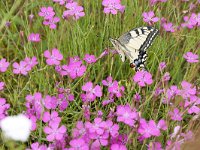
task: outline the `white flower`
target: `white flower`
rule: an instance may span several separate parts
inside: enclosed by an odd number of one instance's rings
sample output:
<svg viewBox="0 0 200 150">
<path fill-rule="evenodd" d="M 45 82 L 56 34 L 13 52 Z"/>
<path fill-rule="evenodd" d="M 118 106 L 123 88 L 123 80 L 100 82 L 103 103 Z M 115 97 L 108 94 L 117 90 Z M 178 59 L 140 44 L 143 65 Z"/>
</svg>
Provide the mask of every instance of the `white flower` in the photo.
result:
<svg viewBox="0 0 200 150">
<path fill-rule="evenodd" d="M 16 116 L 10 116 L 6 117 L 0 121 L 0 126 L 3 132 L 3 134 L 5 138 L 14 140 L 19 141 L 25 142 L 28 138 L 30 134 L 32 125 L 31 119 L 30 121 L 25 115 L 21 114 L 20 114 Z"/>
</svg>

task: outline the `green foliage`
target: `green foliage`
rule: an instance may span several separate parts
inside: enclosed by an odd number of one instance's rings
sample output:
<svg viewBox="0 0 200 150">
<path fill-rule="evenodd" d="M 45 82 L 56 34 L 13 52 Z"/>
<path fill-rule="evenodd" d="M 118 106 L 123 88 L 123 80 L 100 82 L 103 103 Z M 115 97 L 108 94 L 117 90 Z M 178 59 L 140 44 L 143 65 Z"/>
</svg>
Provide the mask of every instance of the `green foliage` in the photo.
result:
<svg viewBox="0 0 200 150">
<path fill-rule="evenodd" d="M 142 13 L 145 11 L 153 10 L 157 16 L 166 18 L 171 21 L 177 26 L 179 26 L 184 15 L 182 11 L 188 8 L 189 6 L 178 1 L 171 0 L 168 2 L 152 7 L 148 6 L 146 0 L 123 0 L 122 2 L 126 7 L 124 14 L 110 15 L 103 14 L 103 9 L 101 4 L 101 0 L 83 1 L 79 1 L 84 7 L 86 15 L 78 21 L 61 19 L 58 26 L 56 30 L 52 30 L 42 24 L 42 18 L 37 15 L 41 6 L 53 6 L 56 12 L 56 15 L 62 18 L 62 13 L 64 8 L 50 1 L 41 0 L 37 1 L 32 0 L 30 1 L 22 1 L 13 3 L 5 1 L 0 1 L 0 32 L 0 58 L 6 58 L 10 62 L 19 61 L 27 57 L 37 56 L 39 63 L 27 77 L 14 75 L 10 66 L 6 73 L 0 75 L 0 81 L 6 82 L 6 89 L 0 96 L 6 98 L 12 109 L 9 110 L 9 115 L 14 115 L 23 112 L 25 109 L 24 104 L 26 95 L 39 91 L 45 94 L 53 95 L 56 91 L 55 86 L 55 82 L 61 80 L 64 87 L 69 87 L 75 95 L 75 102 L 70 104 L 62 118 L 66 124 L 69 132 L 74 126 L 77 120 L 82 119 L 82 115 L 81 107 L 82 103 L 80 98 L 81 86 L 87 81 L 91 81 L 101 85 L 101 80 L 110 75 L 126 87 L 125 96 L 109 106 L 102 107 L 101 103 L 103 99 L 97 101 L 91 105 L 92 111 L 101 110 L 107 115 L 110 110 L 119 104 L 132 103 L 133 94 L 137 92 L 143 92 L 132 81 L 132 77 L 136 72 L 129 67 L 129 62 L 122 63 L 118 55 L 113 56 L 110 54 L 87 69 L 87 73 L 82 77 L 73 81 L 68 78 L 61 79 L 52 67 L 47 66 L 43 57 L 43 52 L 48 49 L 57 48 L 61 51 L 65 58 L 76 56 L 83 58 L 86 53 L 93 54 L 97 57 L 107 48 L 113 48 L 108 37 L 118 37 L 125 32 L 137 27 L 146 25 L 142 19 Z M 200 29 L 181 29 L 174 33 L 168 33 L 160 29 L 159 23 L 154 26 L 160 30 L 160 34 L 148 51 L 149 55 L 147 62 L 147 68 L 152 75 L 155 81 L 152 86 L 144 90 L 143 94 L 144 98 L 144 102 L 140 107 L 140 111 L 145 118 L 157 120 L 161 118 L 166 119 L 169 108 L 164 106 L 160 105 L 163 97 L 154 98 L 153 93 L 163 74 L 158 74 L 158 64 L 164 60 L 167 64 L 166 70 L 171 74 L 171 79 L 166 87 L 174 84 L 179 85 L 182 80 L 195 83 L 193 84 L 200 86 L 200 64 L 187 64 L 182 55 L 188 51 L 192 51 L 200 55 Z M 42 41 L 38 43 L 31 43 L 27 41 L 27 36 L 32 32 L 41 34 Z M 172 131 L 174 124 L 162 138 L 164 144 L 169 131 Z M 34 14 L 33 22 L 31 24 L 28 18 L 30 14 Z M 139 148 L 137 141 L 133 138 L 134 147 Z M 5 21 L 10 21 L 10 27 L 5 27 Z M 129 128 L 124 127 L 124 130 L 130 131 Z M 38 141 L 43 141 L 41 135 Z M 34 135 L 40 135 L 37 131 Z M 63 62 L 67 62 L 66 58 Z"/>
</svg>

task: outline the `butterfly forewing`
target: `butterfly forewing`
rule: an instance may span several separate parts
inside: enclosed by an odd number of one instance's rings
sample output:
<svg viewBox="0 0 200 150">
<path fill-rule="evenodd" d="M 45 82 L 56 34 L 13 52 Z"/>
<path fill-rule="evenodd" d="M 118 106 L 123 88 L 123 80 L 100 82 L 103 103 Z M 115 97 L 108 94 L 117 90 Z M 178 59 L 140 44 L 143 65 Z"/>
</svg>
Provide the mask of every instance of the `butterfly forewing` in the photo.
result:
<svg viewBox="0 0 200 150">
<path fill-rule="evenodd" d="M 154 39 L 158 33 L 158 30 L 152 27 L 138 27 L 140 28 L 136 28 L 124 34 L 117 39 L 118 43 L 117 45 L 119 45 L 118 52 L 122 53 L 123 52 L 128 59 L 129 59 L 131 63 L 134 63 L 136 70 L 141 67 L 145 67 L 145 63 L 147 56 L 146 50 L 150 47 Z"/>
</svg>

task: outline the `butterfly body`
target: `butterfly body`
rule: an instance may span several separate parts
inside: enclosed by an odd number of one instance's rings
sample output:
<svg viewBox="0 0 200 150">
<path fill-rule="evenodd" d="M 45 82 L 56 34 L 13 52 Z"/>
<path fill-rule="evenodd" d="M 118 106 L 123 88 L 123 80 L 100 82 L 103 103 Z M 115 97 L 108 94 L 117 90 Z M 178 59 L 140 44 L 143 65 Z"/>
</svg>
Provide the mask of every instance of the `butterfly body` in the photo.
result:
<svg viewBox="0 0 200 150">
<path fill-rule="evenodd" d="M 132 29 L 132 30 L 124 34 L 117 39 L 110 39 L 113 45 L 118 52 L 120 56 L 122 61 L 124 62 L 126 57 L 130 60 L 130 66 L 136 70 L 137 71 L 141 69 L 145 69 L 145 64 L 147 56 L 147 50 L 152 43 L 158 33 L 158 30 L 152 27 L 140 27 L 138 28 Z"/>
</svg>

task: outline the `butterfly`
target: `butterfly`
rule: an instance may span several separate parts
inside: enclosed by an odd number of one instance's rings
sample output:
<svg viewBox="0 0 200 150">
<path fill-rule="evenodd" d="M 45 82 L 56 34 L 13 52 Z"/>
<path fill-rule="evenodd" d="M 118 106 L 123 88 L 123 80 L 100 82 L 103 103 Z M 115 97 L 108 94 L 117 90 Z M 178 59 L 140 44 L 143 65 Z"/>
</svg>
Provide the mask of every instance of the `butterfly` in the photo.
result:
<svg viewBox="0 0 200 150">
<path fill-rule="evenodd" d="M 126 58 L 127 57 L 130 61 L 130 66 L 131 68 L 135 68 L 136 71 L 143 70 L 145 70 L 145 64 L 147 57 L 147 49 L 151 46 L 153 41 L 159 32 L 158 29 L 152 28 L 154 27 L 146 26 L 148 27 L 143 27 L 135 28 L 124 34 L 117 39 L 114 39 L 110 38 L 110 40 L 113 45 L 119 54 L 121 58 L 122 62 L 124 62 Z"/>
</svg>

